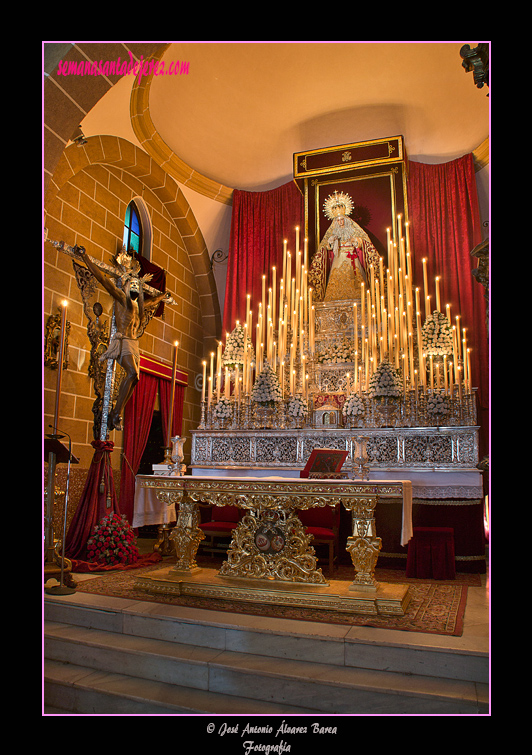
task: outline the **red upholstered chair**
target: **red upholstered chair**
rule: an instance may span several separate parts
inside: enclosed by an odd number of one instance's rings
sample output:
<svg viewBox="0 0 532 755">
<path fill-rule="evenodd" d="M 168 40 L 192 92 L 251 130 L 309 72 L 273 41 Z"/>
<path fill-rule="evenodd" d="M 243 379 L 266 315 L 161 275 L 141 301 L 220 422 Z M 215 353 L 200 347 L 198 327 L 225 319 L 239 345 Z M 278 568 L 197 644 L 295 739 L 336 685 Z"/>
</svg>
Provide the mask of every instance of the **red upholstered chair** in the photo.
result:
<svg viewBox="0 0 532 755">
<path fill-rule="evenodd" d="M 454 529 L 442 527 L 415 527 L 413 536 L 408 545 L 406 576 L 416 578 L 440 579 L 442 580 L 455 579 L 455 564 Z"/>
<path fill-rule="evenodd" d="M 307 532 L 313 536 L 312 544 L 324 544 L 328 546 L 328 564 L 329 576 L 333 574 L 335 555 L 338 548 L 338 539 L 340 515 L 340 507 L 325 506 L 302 510 L 298 510 L 298 516 L 301 522 L 305 527 Z"/>
<path fill-rule="evenodd" d="M 239 508 L 235 506 L 222 506 L 224 507 L 213 506 L 211 512 L 211 516 L 210 520 L 200 524 L 199 526 L 205 534 L 210 540 L 204 544 L 214 546 L 214 538 L 231 538 L 233 531 L 239 523 L 241 516 L 241 512 Z"/>
</svg>

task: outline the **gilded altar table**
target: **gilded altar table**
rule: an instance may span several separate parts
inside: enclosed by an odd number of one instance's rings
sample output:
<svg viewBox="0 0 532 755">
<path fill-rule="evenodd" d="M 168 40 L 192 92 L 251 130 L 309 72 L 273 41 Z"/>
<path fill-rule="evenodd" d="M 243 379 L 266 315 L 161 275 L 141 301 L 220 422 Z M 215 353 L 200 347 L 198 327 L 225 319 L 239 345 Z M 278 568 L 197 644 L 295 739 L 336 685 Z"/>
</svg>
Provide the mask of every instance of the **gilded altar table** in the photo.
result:
<svg viewBox="0 0 532 755">
<path fill-rule="evenodd" d="M 138 487 L 155 491 L 158 500 L 176 508 L 178 521 L 170 536 L 175 545 L 176 566 L 138 579 L 138 586 L 152 592 L 224 596 L 230 599 L 328 607 L 358 613 L 403 613 L 409 601 L 408 586 L 378 584 L 375 578 L 375 569 L 382 541 L 376 534 L 374 513 L 380 497 L 402 498 L 403 504 L 402 540 L 406 545 L 412 534 L 411 510 L 412 490 L 410 481 L 361 482 L 344 479 L 299 479 L 280 477 L 233 478 L 210 476 L 165 477 L 147 475 L 135 478 Z M 347 539 L 346 549 L 350 554 L 355 573 L 353 582 L 340 590 L 336 582 L 333 590 L 318 567 L 310 537 L 297 516 L 297 509 L 341 505 L 352 513 L 352 533 Z M 196 565 L 196 552 L 204 536 L 200 526 L 199 503 L 220 506 L 236 506 L 246 511 L 234 532 L 226 559 L 214 580 Z"/>
</svg>

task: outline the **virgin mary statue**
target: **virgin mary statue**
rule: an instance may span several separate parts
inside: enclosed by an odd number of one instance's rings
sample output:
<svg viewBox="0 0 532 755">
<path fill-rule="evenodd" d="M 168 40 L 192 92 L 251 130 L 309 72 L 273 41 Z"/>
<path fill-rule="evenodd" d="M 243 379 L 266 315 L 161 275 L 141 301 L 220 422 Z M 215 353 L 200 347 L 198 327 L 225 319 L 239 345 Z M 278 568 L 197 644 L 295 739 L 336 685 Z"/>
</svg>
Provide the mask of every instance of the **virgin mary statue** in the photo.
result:
<svg viewBox="0 0 532 755">
<path fill-rule="evenodd" d="M 312 260 L 308 283 L 314 287 L 316 301 L 330 301 L 359 299 L 361 295 L 361 282 L 367 286 L 369 265 L 373 263 L 378 266 L 379 254 L 365 231 L 354 221 L 349 216 L 353 210 L 353 201 L 348 194 L 336 191 L 323 202 L 324 213 L 332 222 L 321 240 L 317 251 Z"/>
</svg>

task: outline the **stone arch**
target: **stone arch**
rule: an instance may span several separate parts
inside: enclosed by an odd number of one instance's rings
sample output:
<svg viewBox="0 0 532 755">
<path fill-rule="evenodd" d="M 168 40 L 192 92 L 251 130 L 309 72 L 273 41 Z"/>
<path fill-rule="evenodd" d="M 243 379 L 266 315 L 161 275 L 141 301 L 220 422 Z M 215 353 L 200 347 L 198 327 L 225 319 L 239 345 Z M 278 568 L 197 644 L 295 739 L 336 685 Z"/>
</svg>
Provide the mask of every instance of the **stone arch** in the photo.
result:
<svg viewBox="0 0 532 755">
<path fill-rule="evenodd" d="M 200 301 L 200 308 L 205 339 L 216 338 L 221 328 L 221 317 L 215 281 L 206 244 L 195 217 L 183 193 L 173 178 L 158 165 L 155 160 L 135 145 L 120 137 L 102 135 L 87 138 L 86 143 L 81 146 L 73 143 L 66 147 L 59 159 L 45 195 L 45 208 L 55 197 L 64 184 L 80 171 L 94 164 L 103 164 L 122 169 L 143 182 L 157 197 L 165 207 L 180 233 L 191 263 L 195 277 Z"/>
</svg>

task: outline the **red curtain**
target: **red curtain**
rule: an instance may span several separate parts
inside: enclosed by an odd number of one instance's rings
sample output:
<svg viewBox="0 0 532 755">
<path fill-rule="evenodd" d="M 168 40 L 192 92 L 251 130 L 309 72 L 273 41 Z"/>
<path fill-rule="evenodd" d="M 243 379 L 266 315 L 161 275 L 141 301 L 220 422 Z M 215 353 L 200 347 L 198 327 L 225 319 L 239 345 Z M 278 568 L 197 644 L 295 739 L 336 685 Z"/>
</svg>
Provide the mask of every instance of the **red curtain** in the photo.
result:
<svg viewBox="0 0 532 755">
<path fill-rule="evenodd" d="M 409 163 L 408 191 L 414 264 L 414 280 L 423 282 L 422 259 L 426 257 L 431 301 L 435 300 L 434 278 L 440 275 L 441 308 L 450 303 L 452 321 L 458 313 L 461 317 L 461 326 L 467 328 L 467 341 L 471 351 L 472 385 L 478 388 L 477 396 L 478 420 L 482 427 L 481 438 L 481 454 L 487 453 L 489 390 L 489 360 L 484 289 L 471 274 L 477 261 L 469 254 L 482 239 L 474 165 L 472 153 L 460 158 L 443 164 Z"/>
<path fill-rule="evenodd" d="M 159 379 L 153 375 L 141 371 L 139 381 L 130 399 L 126 405 L 124 415 L 123 458 L 121 468 L 120 503 L 120 512 L 125 515 L 130 523 L 133 521 L 134 506 L 135 478 L 148 438 L 152 421 L 155 402 L 159 385 Z"/>
<path fill-rule="evenodd" d="M 224 311 L 223 332 L 233 332 L 237 319 L 244 323 L 246 315 L 246 295 L 251 294 L 252 308 L 255 314 L 262 294 L 262 274 L 269 275 L 272 267 L 282 268 L 283 252 L 283 240 L 288 239 L 288 248 L 293 251 L 295 247 L 295 226 L 303 227 L 304 213 L 303 197 L 294 182 L 290 182 L 270 191 L 260 192 L 250 192 L 238 190 L 233 191 L 232 221 L 230 236 L 228 268 Z M 277 275 L 277 282 L 281 279 L 282 273 Z"/>
<path fill-rule="evenodd" d="M 181 435 L 182 429 L 183 406 L 185 387 L 176 383 L 175 388 L 172 425 L 171 428 L 171 436 Z M 166 437 L 168 425 L 168 416 L 170 408 L 171 396 L 171 385 L 172 381 L 160 379 L 159 390 L 163 436 L 166 443 Z"/>
<path fill-rule="evenodd" d="M 69 527 L 65 542 L 65 553 L 68 558 L 74 561 L 86 559 L 86 544 L 94 527 L 103 517 L 112 513 L 119 513 L 116 497 L 110 455 L 114 447 L 113 441 L 93 441 L 92 445 L 95 450 L 82 495 L 74 516 Z M 110 495 L 110 507 L 107 509 L 107 495 Z"/>
</svg>

